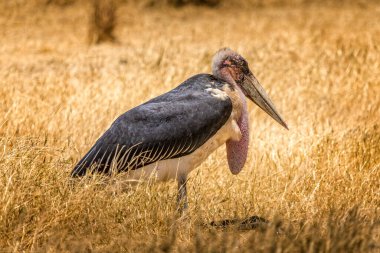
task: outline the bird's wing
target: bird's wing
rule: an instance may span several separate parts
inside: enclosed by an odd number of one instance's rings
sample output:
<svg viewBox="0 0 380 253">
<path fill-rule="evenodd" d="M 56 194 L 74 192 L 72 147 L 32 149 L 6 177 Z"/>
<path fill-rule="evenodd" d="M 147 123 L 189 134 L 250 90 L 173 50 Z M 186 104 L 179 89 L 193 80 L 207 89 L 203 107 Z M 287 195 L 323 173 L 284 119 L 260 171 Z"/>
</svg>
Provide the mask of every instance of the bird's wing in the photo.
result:
<svg viewBox="0 0 380 253">
<path fill-rule="evenodd" d="M 190 154 L 203 144 L 221 128 L 228 119 L 232 110 L 232 103 L 228 97 L 222 99 L 206 90 L 205 83 L 215 89 L 220 88 L 222 82 L 209 75 L 199 75 L 189 79 L 175 89 L 128 111 L 120 116 L 98 140 L 85 156 L 80 160 L 72 172 L 72 176 L 83 176 L 88 169 L 92 168 L 97 171 L 109 173 L 111 168 L 117 171 L 123 171 L 140 168 L 156 161 L 179 157 Z"/>
</svg>

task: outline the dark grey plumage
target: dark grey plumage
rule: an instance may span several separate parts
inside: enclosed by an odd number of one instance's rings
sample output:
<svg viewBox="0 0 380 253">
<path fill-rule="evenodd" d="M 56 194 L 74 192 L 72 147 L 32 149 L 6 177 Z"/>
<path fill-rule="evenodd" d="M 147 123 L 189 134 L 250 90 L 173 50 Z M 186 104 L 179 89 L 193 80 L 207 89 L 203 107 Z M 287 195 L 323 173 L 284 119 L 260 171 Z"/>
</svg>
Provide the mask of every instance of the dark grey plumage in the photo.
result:
<svg viewBox="0 0 380 253">
<path fill-rule="evenodd" d="M 174 89 L 126 112 L 116 119 L 109 129 L 101 136 L 85 156 L 80 160 L 71 173 L 72 176 L 83 176 L 91 168 L 99 172 L 110 173 L 111 166 L 118 171 L 125 171 L 142 167 L 160 160 L 175 158 L 190 154 L 202 145 L 222 127 L 230 116 L 232 109 L 232 104 L 229 98 L 222 100 L 212 95 L 208 88 L 221 89 L 226 83 L 210 74 L 199 74 L 190 78 Z"/>
</svg>

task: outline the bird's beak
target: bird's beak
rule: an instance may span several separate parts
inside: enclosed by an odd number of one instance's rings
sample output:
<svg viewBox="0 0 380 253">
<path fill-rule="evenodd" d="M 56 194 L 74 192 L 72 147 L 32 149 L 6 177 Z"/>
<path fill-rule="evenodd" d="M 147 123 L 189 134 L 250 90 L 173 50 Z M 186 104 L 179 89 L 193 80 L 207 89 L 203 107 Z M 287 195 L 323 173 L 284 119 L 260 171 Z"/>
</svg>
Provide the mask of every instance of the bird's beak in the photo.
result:
<svg viewBox="0 0 380 253">
<path fill-rule="evenodd" d="M 275 120 L 284 127 L 288 130 L 289 130 L 287 125 L 278 112 L 272 102 L 269 98 L 265 91 L 258 81 L 252 73 L 248 73 L 250 74 L 246 75 L 245 76 L 244 83 L 243 81 L 242 86 L 243 91 L 248 98 L 257 105 L 268 114 Z"/>
</svg>

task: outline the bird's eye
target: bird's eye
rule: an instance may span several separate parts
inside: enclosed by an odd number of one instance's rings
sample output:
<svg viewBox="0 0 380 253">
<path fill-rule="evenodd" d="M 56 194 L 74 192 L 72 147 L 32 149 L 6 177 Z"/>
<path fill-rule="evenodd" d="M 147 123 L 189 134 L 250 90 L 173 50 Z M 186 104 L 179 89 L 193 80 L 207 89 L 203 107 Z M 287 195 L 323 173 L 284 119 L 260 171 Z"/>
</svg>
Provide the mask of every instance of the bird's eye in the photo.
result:
<svg viewBox="0 0 380 253">
<path fill-rule="evenodd" d="M 244 59 L 242 62 L 242 66 L 244 69 L 248 69 L 248 64 Z"/>
</svg>

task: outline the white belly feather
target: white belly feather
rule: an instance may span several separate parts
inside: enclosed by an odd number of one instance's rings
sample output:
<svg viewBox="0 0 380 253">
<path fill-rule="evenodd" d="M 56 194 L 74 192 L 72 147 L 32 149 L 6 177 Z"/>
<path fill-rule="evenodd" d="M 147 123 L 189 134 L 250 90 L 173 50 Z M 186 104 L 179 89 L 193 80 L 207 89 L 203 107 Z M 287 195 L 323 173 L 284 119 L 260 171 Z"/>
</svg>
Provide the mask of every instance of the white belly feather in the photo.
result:
<svg viewBox="0 0 380 253">
<path fill-rule="evenodd" d="M 218 130 L 216 134 L 208 140 L 204 144 L 191 154 L 177 158 L 164 160 L 153 163 L 141 168 L 127 172 L 126 175 L 126 180 L 146 180 L 151 179 L 160 181 L 164 181 L 177 178 L 181 175 L 186 175 L 201 164 L 206 158 L 220 146 L 230 139 L 238 141 L 241 137 L 241 132 L 235 120 L 231 117 L 222 128 Z"/>
</svg>

